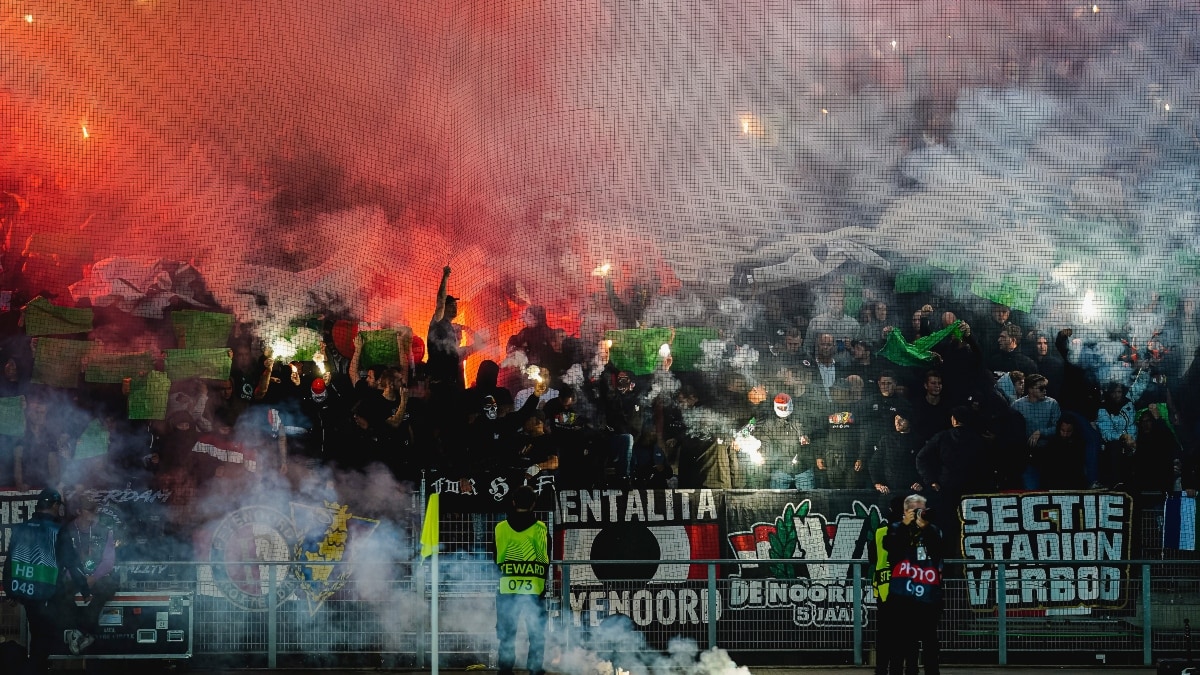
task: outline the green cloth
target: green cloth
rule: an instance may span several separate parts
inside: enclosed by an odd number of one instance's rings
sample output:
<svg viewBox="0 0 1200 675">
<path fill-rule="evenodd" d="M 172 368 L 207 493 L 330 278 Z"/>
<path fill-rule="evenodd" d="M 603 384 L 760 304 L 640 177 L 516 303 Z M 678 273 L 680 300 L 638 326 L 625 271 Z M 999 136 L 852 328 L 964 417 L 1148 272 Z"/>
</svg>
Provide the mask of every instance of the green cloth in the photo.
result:
<svg viewBox="0 0 1200 675">
<path fill-rule="evenodd" d="M 702 342 L 719 338 L 716 329 L 706 328 L 682 327 L 615 330 L 605 332 L 605 339 L 613 341 L 609 353 L 611 362 L 619 369 L 638 375 L 650 374 L 657 368 L 660 359 L 659 350 L 663 344 L 669 344 L 672 360 L 671 370 L 675 372 L 694 371 L 703 357 Z"/>
<path fill-rule="evenodd" d="M 232 362 L 232 358 L 227 348 L 210 348 L 208 349 L 172 349 L 166 350 L 165 368 L 167 376 L 172 382 L 192 378 L 219 380 L 228 380 Z"/>
<path fill-rule="evenodd" d="M 605 339 L 613 341 L 609 350 L 610 361 L 618 370 L 627 371 L 636 375 L 646 375 L 652 373 L 657 367 L 661 345 L 670 343 L 672 339 L 672 328 L 649 328 L 647 329 L 630 329 L 609 331 L 605 332 Z"/>
<path fill-rule="evenodd" d="M 143 419 L 160 420 L 165 419 L 171 382 L 167 375 L 160 371 L 150 371 L 142 375 L 134 376 L 131 380 L 128 402 L 128 413 L 129 419 Z"/>
<path fill-rule="evenodd" d="M 1000 279 L 988 278 L 981 276 L 975 276 L 971 283 L 971 293 L 975 295 L 1009 307 L 1016 310 L 1027 312 L 1031 311 L 1037 295 L 1040 280 L 1037 275 L 1025 274 L 1005 274 Z"/>
<path fill-rule="evenodd" d="M 127 353 L 94 352 L 89 355 L 85 371 L 85 381 L 89 383 L 114 384 L 122 382 L 124 378 L 134 376 L 154 369 L 154 356 L 151 352 Z"/>
<path fill-rule="evenodd" d="M 43 297 L 37 297 L 24 307 L 24 322 L 26 335 L 33 336 L 74 334 L 91 332 L 93 326 L 93 311 L 89 309 L 72 308 L 54 305 Z"/>
<path fill-rule="evenodd" d="M 362 331 L 358 334 L 362 337 L 362 353 L 359 359 L 359 364 L 362 368 L 378 365 L 393 366 L 402 364 L 397 338 L 397 331 L 389 329 Z"/>
<path fill-rule="evenodd" d="M 320 350 L 322 339 L 320 333 L 310 328 L 304 327 L 290 327 L 277 338 L 271 341 L 269 345 L 277 360 L 286 362 L 297 361 L 312 361 L 314 355 Z"/>
<path fill-rule="evenodd" d="M 961 332 L 958 327 L 958 322 L 932 334 L 918 339 L 910 344 L 904 338 L 900 330 L 893 330 L 889 332 L 884 346 L 877 354 L 900 366 L 924 366 L 935 360 L 936 355 L 930 350 L 945 338 L 952 334 L 956 337 L 961 337 Z"/>
<path fill-rule="evenodd" d="M 670 343 L 671 353 L 673 358 L 671 369 L 674 372 L 694 371 L 703 357 L 701 343 L 706 340 L 714 340 L 719 338 L 718 332 L 711 328 L 693 328 L 684 327 L 675 329 L 675 339 Z"/>
<path fill-rule="evenodd" d="M 105 455 L 108 451 L 109 445 L 109 431 L 100 420 L 92 420 L 86 428 L 76 443 L 74 458 L 78 460 Z"/>
<path fill-rule="evenodd" d="M 0 397 L 0 435 L 11 436 L 23 436 L 25 432 L 25 399 L 23 395 L 14 397 Z"/>
<path fill-rule="evenodd" d="M 34 349 L 34 369 L 32 379 L 34 383 L 63 388 L 74 388 L 78 386 L 83 359 L 94 346 L 94 342 L 41 337 L 37 339 Z"/>
<path fill-rule="evenodd" d="M 193 349 L 226 347 L 233 325 L 233 314 L 188 310 L 181 310 L 170 313 L 179 348 Z"/>
<path fill-rule="evenodd" d="M 932 290 L 935 271 L 934 268 L 924 265 L 914 265 L 906 268 L 896 276 L 894 284 L 894 291 L 899 294 L 914 293 L 927 293 Z"/>
<path fill-rule="evenodd" d="M 847 275 L 843 281 L 843 313 L 852 317 L 857 317 L 863 304 L 863 284 L 861 279 L 856 275 Z"/>
</svg>

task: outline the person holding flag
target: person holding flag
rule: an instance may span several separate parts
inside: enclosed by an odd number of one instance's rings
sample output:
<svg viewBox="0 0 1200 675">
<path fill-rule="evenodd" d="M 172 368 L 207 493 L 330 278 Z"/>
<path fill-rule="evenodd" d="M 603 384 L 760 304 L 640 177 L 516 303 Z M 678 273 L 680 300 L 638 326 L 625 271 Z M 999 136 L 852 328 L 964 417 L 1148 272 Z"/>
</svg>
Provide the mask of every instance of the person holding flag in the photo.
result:
<svg viewBox="0 0 1200 675">
<path fill-rule="evenodd" d="M 543 660 L 547 617 L 542 597 L 549 564 L 548 527 L 533 514 L 537 496 L 530 486 L 522 486 L 514 491 L 509 512 L 506 519 L 498 523 L 495 529 L 495 559 L 500 569 L 499 589 L 496 602 L 499 670 L 500 675 L 512 675 L 515 662 L 515 640 L 519 622 L 524 621 L 529 642 L 527 666 L 532 675 L 544 675 Z"/>
</svg>

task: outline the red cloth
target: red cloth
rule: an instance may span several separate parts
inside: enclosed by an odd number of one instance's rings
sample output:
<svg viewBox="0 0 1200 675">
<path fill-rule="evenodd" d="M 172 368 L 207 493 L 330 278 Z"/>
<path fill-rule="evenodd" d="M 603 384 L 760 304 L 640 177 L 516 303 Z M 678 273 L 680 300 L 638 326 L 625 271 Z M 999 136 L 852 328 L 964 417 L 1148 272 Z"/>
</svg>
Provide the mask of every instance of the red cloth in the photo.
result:
<svg viewBox="0 0 1200 675">
<path fill-rule="evenodd" d="M 357 334 L 359 330 L 357 322 L 343 320 L 335 321 L 332 331 L 334 345 L 339 353 L 347 358 L 351 358 L 354 353 L 354 338 Z"/>
</svg>

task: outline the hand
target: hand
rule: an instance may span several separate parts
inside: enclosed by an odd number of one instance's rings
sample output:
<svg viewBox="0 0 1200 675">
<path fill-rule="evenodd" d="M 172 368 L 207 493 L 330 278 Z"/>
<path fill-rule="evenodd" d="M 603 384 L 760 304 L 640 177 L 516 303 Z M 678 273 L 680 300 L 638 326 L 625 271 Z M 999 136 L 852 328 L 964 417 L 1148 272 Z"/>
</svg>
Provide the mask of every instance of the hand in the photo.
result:
<svg viewBox="0 0 1200 675">
<path fill-rule="evenodd" d="M 352 342 L 356 352 L 360 349 L 363 343 L 363 338 L 361 333 L 355 333 Z"/>
<path fill-rule="evenodd" d="M 817 458 L 816 461 L 816 466 L 817 470 L 821 470 L 822 471 L 826 470 L 826 465 L 824 459 Z"/>
<path fill-rule="evenodd" d="M 889 488 L 885 485 L 878 483 L 877 482 L 874 486 L 877 491 L 882 494 L 889 494 Z"/>
<path fill-rule="evenodd" d="M 1032 447 L 1036 446 L 1041 436 L 1040 431 L 1036 431 L 1028 438 L 1028 446 Z"/>
<path fill-rule="evenodd" d="M 863 465 L 863 460 L 856 460 L 854 463 L 853 470 L 856 472 L 861 472 Z"/>
<path fill-rule="evenodd" d="M 940 492 L 940 484 L 933 482 L 935 483 L 931 483 L 930 487 L 935 491 Z"/>
<path fill-rule="evenodd" d="M 82 601 L 85 606 L 89 604 L 93 599 L 93 595 L 89 593 L 89 594 L 85 595 L 82 597 Z"/>
<path fill-rule="evenodd" d="M 443 269 L 443 277 L 446 278 L 450 276 L 451 272 L 451 268 L 449 265 L 445 265 Z"/>
<path fill-rule="evenodd" d="M 917 492 L 921 491 L 923 488 L 921 484 L 919 483 L 913 483 L 910 487 L 911 491 Z"/>
</svg>

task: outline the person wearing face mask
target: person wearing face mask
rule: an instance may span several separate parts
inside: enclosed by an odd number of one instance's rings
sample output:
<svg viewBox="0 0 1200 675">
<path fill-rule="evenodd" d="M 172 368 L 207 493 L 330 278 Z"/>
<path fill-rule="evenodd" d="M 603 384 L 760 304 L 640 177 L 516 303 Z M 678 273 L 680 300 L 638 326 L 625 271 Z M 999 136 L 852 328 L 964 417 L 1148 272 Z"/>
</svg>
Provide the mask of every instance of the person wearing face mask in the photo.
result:
<svg viewBox="0 0 1200 675">
<path fill-rule="evenodd" d="M 804 425 L 796 413 L 793 399 L 788 393 L 780 392 L 773 399 L 772 414 L 766 416 L 757 429 L 757 434 L 763 443 L 762 453 L 765 460 L 765 483 L 749 487 L 768 487 L 772 489 L 791 489 L 808 490 L 814 488 L 815 472 L 815 457 Z"/>
<path fill-rule="evenodd" d="M 481 475 L 493 473 L 505 467 L 508 455 L 515 442 L 514 437 L 517 429 L 514 424 L 503 415 L 495 398 L 489 395 L 484 397 L 478 410 L 472 413 L 467 432 L 467 464 L 468 474 Z"/>
</svg>

